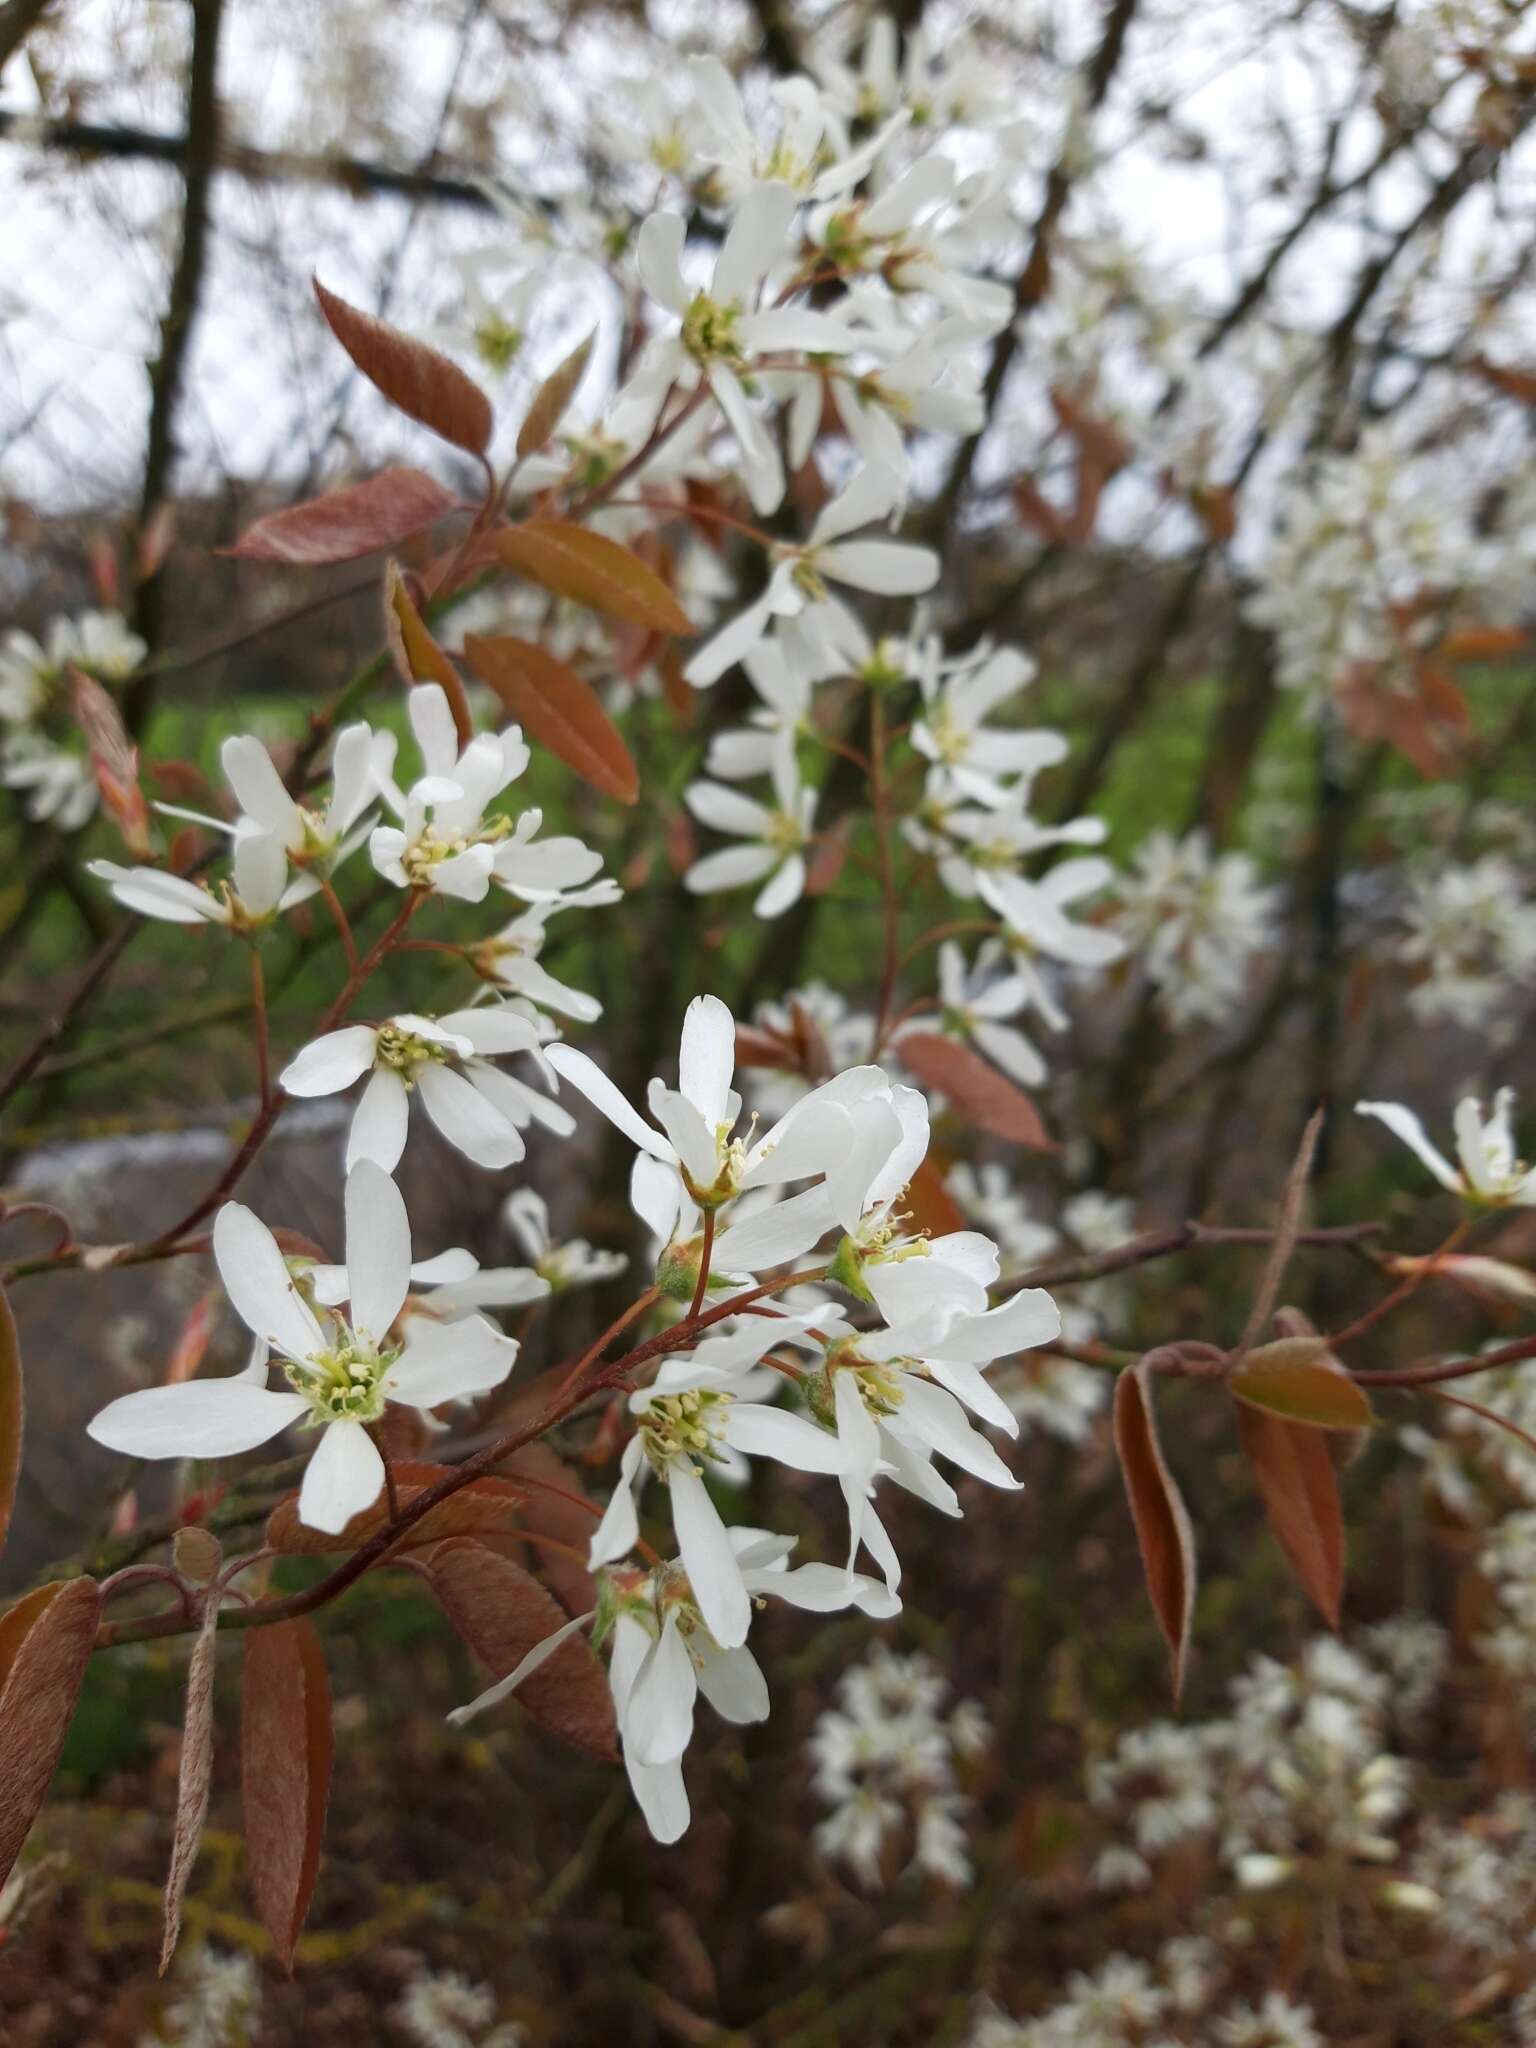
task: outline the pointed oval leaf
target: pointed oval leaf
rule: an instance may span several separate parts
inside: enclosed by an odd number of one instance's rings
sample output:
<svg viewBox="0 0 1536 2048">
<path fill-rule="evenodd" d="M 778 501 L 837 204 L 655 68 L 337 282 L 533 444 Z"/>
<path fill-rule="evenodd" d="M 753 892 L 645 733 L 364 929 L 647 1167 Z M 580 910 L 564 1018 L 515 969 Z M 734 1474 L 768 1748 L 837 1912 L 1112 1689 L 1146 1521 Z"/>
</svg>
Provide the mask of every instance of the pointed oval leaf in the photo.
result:
<svg viewBox="0 0 1536 2048">
<path fill-rule="evenodd" d="M 328 325 L 357 367 L 395 408 L 471 455 L 482 456 L 492 434 L 494 419 L 490 402 L 477 384 L 445 356 L 340 299 L 314 279 L 315 294 Z"/>
<path fill-rule="evenodd" d="M 1345 1538 L 1337 1475 L 1325 1432 L 1240 1403 L 1236 1408 L 1240 1439 L 1261 1496 L 1270 1526 L 1296 1577 L 1332 1629 L 1338 1629 L 1345 1564 Z"/>
<path fill-rule="evenodd" d="M 562 597 L 619 620 L 668 634 L 693 634 L 694 628 L 667 585 L 631 551 L 609 538 L 569 521 L 530 520 L 496 535 L 496 555 L 506 567 Z"/>
<path fill-rule="evenodd" d="M 213 1684 L 217 1636 L 218 1598 L 205 1599 L 202 1619 L 189 1665 L 172 1853 L 165 1891 L 163 1936 L 158 1968 L 162 1977 L 172 1961 L 179 1937 L 185 1893 L 204 1832 L 211 1782 L 213 1754 Z"/>
<path fill-rule="evenodd" d="M 1166 1463 L 1157 1434 L 1151 1394 L 1151 1375 L 1144 1360 L 1121 1374 L 1116 1387 L 1113 1415 L 1114 1439 L 1135 1528 L 1151 1604 L 1172 1655 L 1174 1698 L 1181 1694 L 1187 1661 L 1197 1576 L 1193 1528 L 1181 1494 Z"/>
<path fill-rule="evenodd" d="M 590 359 L 596 330 L 586 336 L 549 375 L 536 393 L 519 431 L 516 448 L 519 459 L 541 450 L 553 436 L 581 380 Z"/>
<path fill-rule="evenodd" d="M 283 1968 L 291 1974 L 295 1949 L 311 1901 L 318 1872 L 331 1775 L 333 1744 L 331 1698 L 322 1644 L 310 1622 L 300 1619 L 246 1631 L 242 1734 L 242 1794 L 249 1880 L 254 1901 Z"/>
<path fill-rule="evenodd" d="M 525 1496 L 513 1483 L 494 1477 L 482 1477 L 455 1491 L 402 1533 L 397 1549 L 418 1549 L 454 1536 L 514 1531 Z M 316 1529 L 299 1520 L 297 1493 L 280 1502 L 268 1518 L 264 1542 L 279 1555 L 327 1555 L 355 1551 L 386 1526 L 388 1511 L 385 1497 L 353 1518 L 342 1531 L 333 1534 Z M 397 1460 L 394 1466 L 397 1494 L 402 1508 L 410 1505 L 420 1494 L 450 1474 L 451 1467 Z"/>
<path fill-rule="evenodd" d="M 433 681 L 443 689 L 451 710 L 460 747 L 466 747 L 474 736 L 473 716 L 463 681 L 452 661 L 426 626 L 396 563 L 392 561 L 386 566 L 385 619 L 387 640 L 398 672 L 407 683 Z"/>
<path fill-rule="evenodd" d="M 391 467 L 359 484 L 283 510 L 256 521 L 227 552 L 231 557 L 310 565 L 350 561 L 397 544 L 461 507 L 461 501 L 429 475 L 409 467 Z"/>
<path fill-rule="evenodd" d="M 1326 1338 L 1315 1336 L 1286 1336 L 1252 1349 L 1227 1378 L 1231 1390 L 1240 1400 L 1284 1418 L 1324 1429 L 1351 1430 L 1371 1428 L 1375 1417 L 1365 1393 L 1330 1354 Z"/>
<path fill-rule="evenodd" d="M 472 668 L 495 692 L 524 730 L 601 793 L 633 805 L 639 794 L 639 776 L 633 760 L 591 686 L 580 675 L 538 645 L 513 637 L 468 635 L 464 651 Z"/>
<path fill-rule="evenodd" d="M 14 1506 L 20 1471 L 24 1428 L 24 1387 L 19 1340 L 15 1322 L 4 1290 L 0 1288 L 0 1551 L 3 1551 Z"/>
<path fill-rule="evenodd" d="M 0 1620 L 0 1888 L 5 1884 L 45 1797 L 66 1735 L 95 1639 L 101 1605 L 98 1585 L 87 1576 L 48 1584 L 21 1598 Z"/>
<path fill-rule="evenodd" d="M 502 1470 L 513 1478 L 524 1477 L 529 1487 L 525 1522 L 529 1529 L 565 1545 L 577 1555 L 569 1557 L 564 1550 L 534 1545 L 533 1553 L 540 1572 L 572 1614 L 587 1612 L 597 1605 L 595 1584 L 583 1561 L 599 1517 L 595 1504 L 582 1505 L 588 1498 L 580 1477 L 543 1440 L 535 1439 L 503 1462 Z"/>
<path fill-rule="evenodd" d="M 943 1093 L 962 1117 L 984 1130 L 1032 1149 L 1048 1151 L 1056 1148 L 1030 1098 L 971 1048 L 934 1032 L 906 1032 L 898 1039 L 896 1048 L 904 1065 L 924 1087 Z"/>
<path fill-rule="evenodd" d="M 508 1675 L 532 1649 L 570 1619 L 551 1595 L 518 1565 L 471 1539 L 456 1539 L 440 1545 L 422 1562 L 434 1592 L 457 1631 L 494 1679 Z M 617 1757 L 615 1716 L 606 1675 L 584 1636 L 573 1636 L 524 1682 L 515 1697 L 548 1730 L 609 1762 Z"/>
</svg>

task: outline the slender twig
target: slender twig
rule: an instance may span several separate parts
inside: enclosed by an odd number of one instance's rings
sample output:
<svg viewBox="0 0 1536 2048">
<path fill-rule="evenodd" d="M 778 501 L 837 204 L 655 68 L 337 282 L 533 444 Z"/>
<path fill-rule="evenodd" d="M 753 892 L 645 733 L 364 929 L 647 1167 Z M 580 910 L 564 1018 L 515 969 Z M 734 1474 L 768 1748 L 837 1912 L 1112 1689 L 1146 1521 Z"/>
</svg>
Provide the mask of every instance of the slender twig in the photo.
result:
<svg viewBox="0 0 1536 2048">
<path fill-rule="evenodd" d="M 702 1241 L 697 1279 L 689 1313 L 693 1317 L 697 1317 L 701 1310 L 708 1288 L 716 1224 L 715 1211 L 711 1208 L 704 1211 Z"/>
</svg>

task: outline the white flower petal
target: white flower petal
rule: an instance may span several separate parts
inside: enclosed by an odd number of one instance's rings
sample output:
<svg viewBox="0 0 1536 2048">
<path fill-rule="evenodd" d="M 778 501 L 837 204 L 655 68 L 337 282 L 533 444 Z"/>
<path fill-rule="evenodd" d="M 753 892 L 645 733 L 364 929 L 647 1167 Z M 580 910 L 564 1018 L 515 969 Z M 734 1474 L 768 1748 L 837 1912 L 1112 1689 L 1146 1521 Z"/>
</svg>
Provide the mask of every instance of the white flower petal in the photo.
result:
<svg viewBox="0 0 1536 2048">
<path fill-rule="evenodd" d="M 468 1316 L 447 1324 L 412 1318 L 410 1339 L 390 1371 L 386 1385 L 389 1398 L 423 1409 L 484 1392 L 502 1383 L 517 1360 L 518 1345 L 481 1316 Z"/>
<path fill-rule="evenodd" d="M 697 1685 L 716 1712 L 734 1725 L 752 1725 L 766 1720 L 770 1712 L 770 1698 L 765 1678 L 752 1652 L 745 1647 L 722 1649 L 701 1639 L 696 1646 L 698 1658 Z"/>
<path fill-rule="evenodd" d="M 346 1254 L 352 1327 L 382 1344 L 405 1301 L 410 1283 L 411 1243 L 405 1202 L 392 1178 L 372 1161 L 361 1160 L 348 1173 L 344 1195 Z"/>
<path fill-rule="evenodd" d="M 305 1046 L 279 1075 L 280 1085 L 287 1094 L 298 1097 L 319 1097 L 346 1089 L 373 1065 L 377 1044 L 377 1032 L 371 1026 L 355 1025 L 327 1034 Z"/>
<path fill-rule="evenodd" d="M 359 1101 L 350 1128 L 345 1163 L 349 1174 L 361 1160 L 371 1161 L 386 1172 L 393 1172 L 404 1151 L 408 1132 L 409 1094 L 402 1076 L 392 1068 L 380 1067 L 374 1071 Z"/>
<path fill-rule="evenodd" d="M 681 1091 L 711 1128 L 720 1124 L 727 1118 L 727 1103 L 735 1062 L 735 1023 L 729 1008 L 712 994 L 693 998 L 684 1016 L 679 1059 L 679 1082 Z"/>
<path fill-rule="evenodd" d="M 425 1111 L 447 1142 L 477 1165 L 494 1170 L 508 1166 L 525 1156 L 525 1143 L 514 1125 L 464 1076 L 436 1062 L 422 1068 L 416 1083 Z"/>
<path fill-rule="evenodd" d="M 692 1736 L 695 1703 L 698 1687 L 693 1661 L 672 1609 L 638 1669 L 628 1696 L 622 1734 L 626 1753 L 632 1753 L 638 1762 L 652 1766 L 674 1761 L 683 1755 Z"/>
<path fill-rule="evenodd" d="M 746 1640 L 751 1618 L 750 1604 L 726 1529 L 701 1477 L 675 1462 L 668 1472 L 674 1528 L 677 1536 L 679 1553 L 702 1617 L 721 1648 L 736 1647 Z"/>
<path fill-rule="evenodd" d="M 767 1457 L 800 1471 L 836 1474 L 851 1470 L 852 1454 L 836 1435 L 797 1415 L 778 1408 L 754 1403 L 735 1402 L 726 1410 L 721 1432 L 726 1443 L 750 1456 Z"/>
<path fill-rule="evenodd" d="M 338 1421 L 327 1424 L 303 1477 L 299 1498 L 299 1516 L 303 1524 L 334 1535 L 344 1529 L 350 1520 L 371 1506 L 384 1486 L 384 1467 L 380 1452 L 361 1422 Z"/>
<path fill-rule="evenodd" d="M 675 1151 L 659 1133 L 648 1126 L 608 1077 L 586 1054 L 564 1044 L 548 1047 L 546 1057 L 550 1066 L 581 1093 L 602 1114 L 643 1151 L 669 1164 L 675 1164 Z"/>
<path fill-rule="evenodd" d="M 263 1444 L 307 1411 L 308 1403 L 298 1393 L 270 1391 L 240 1376 L 218 1380 L 194 1380 L 132 1392 L 108 1404 L 87 1426 L 88 1436 L 110 1449 L 142 1459 L 223 1457 L 237 1455 Z"/>
<path fill-rule="evenodd" d="M 222 1206 L 215 1220 L 211 1241 L 221 1278 L 233 1306 L 249 1329 L 292 1358 L 302 1361 L 324 1350 L 325 1343 L 318 1321 L 298 1293 L 278 1245 L 265 1225 L 244 1205 L 232 1202 Z"/>
</svg>

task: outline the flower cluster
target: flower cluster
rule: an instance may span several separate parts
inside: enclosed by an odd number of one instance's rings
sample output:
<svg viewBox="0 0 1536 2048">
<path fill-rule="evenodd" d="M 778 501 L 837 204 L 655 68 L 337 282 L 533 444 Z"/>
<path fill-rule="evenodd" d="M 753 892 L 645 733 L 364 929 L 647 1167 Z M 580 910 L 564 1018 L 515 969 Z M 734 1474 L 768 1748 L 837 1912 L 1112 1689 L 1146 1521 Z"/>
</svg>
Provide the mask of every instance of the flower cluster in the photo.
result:
<svg viewBox="0 0 1536 2048">
<path fill-rule="evenodd" d="M 976 1701 L 962 1701 L 945 1711 L 948 1683 L 932 1660 L 917 1653 L 901 1657 L 882 1647 L 838 1682 L 838 1705 L 821 1713 L 809 1744 L 816 1796 L 832 1810 L 816 1826 L 816 1842 L 825 1857 L 847 1863 L 864 1885 L 879 1886 L 888 1875 L 893 1855 L 911 1868 L 955 1886 L 969 1885 L 973 1872 L 966 1844 L 966 1797 L 960 1789 L 957 1766 L 986 1752 L 990 1738 L 986 1719 Z"/>
<path fill-rule="evenodd" d="M 1251 962 L 1272 943 L 1276 892 L 1260 884 L 1252 860 L 1240 853 L 1215 854 L 1206 835 L 1197 831 L 1180 840 L 1159 831 L 1144 841 L 1118 887 L 1121 928 L 1134 945 L 1166 1018 L 1174 1028 L 1225 1023 L 1234 1016 L 1246 995 Z"/>
<path fill-rule="evenodd" d="M 54 618 L 41 641 L 18 629 L 9 630 L 0 643 L 0 784 L 19 792 L 27 817 L 72 832 L 87 823 L 97 810 L 98 784 L 90 761 L 81 749 L 78 725 L 71 711 L 69 684 L 73 672 L 107 685 L 122 685 L 131 679 L 145 658 L 147 645 L 117 612 L 105 610 Z"/>
<path fill-rule="evenodd" d="M 1137 2048 L 1188 2043 L 1193 2048 L 1326 2048 L 1309 2008 L 1274 1990 L 1254 2002 L 1233 1998 L 1228 1987 L 1230 1969 L 1216 1941 L 1191 1934 L 1168 1941 L 1150 1963 L 1124 1954 L 1112 1955 L 1094 1971 L 1073 1973 L 1064 1999 L 1041 2016 L 1018 2023 L 994 2011 L 981 2014 L 967 2038 L 967 2048 Z"/>
</svg>

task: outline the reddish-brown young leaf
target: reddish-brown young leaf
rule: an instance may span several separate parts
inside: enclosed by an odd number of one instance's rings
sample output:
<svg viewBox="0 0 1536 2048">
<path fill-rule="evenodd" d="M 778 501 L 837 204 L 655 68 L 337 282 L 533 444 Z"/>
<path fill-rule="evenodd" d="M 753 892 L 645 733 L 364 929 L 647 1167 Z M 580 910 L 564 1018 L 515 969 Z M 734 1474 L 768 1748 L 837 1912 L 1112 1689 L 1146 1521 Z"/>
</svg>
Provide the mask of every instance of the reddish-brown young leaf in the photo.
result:
<svg viewBox="0 0 1536 2048">
<path fill-rule="evenodd" d="M 1239 1402 L 1236 1409 L 1240 1438 L 1274 1534 L 1298 1580 L 1331 1628 L 1338 1628 L 1345 1562 L 1345 1537 L 1337 1476 L 1325 1433 Z"/>
<path fill-rule="evenodd" d="M 581 380 L 591 356 L 596 330 L 586 336 L 547 377 L 533 398 L 518 434 L 516 450 L 519 460 L 542 449 L 554 434 Z"/>
<path fill-rule="evenodd" d="M 95 678 L 76 668 L 69 669 L 69 707 L 84 738 L 103 807 L 113 820 L 128 850 L 136 859 L 148 860 L 151 850 L 149 808 L 141 787 L 139 753 L 128 734 L 117 699 Z"/>
<path fill-rule="evenodd" d="M 94 1579 L 80 1577 L 49 1583 L 20 1598 L 0 1620 L 0 1888 L 6 1883 L 46 1794 L 71 1720 L 94 1642 L 100 1611 L 100 1593 Z"/>
<path fill-rule="evenodd" d="M 210 1596 L 204 1600 L 202 1620 L 189 1664 L 172 1853 L 165 1891 L 163 1936 L 158 1968 L 163 1977 L 171 1962 L 178 1942 L 186 1889 L 201 1842 L 207 1812 L 213 1761 L 213 1682 L 216 1650 L 218 1599 Z"/>
<path fill-rule="evenodd" d="M 1527 370 L 1497 365 L 1482 356 L 1469 359 L 1469 367 L 1478 373 L 1494 388 L 1527 404 L 1536 405 L 1536 373 Z"/>
<path fill-rule="evenodd" d="M 1438 652 L 1442 658 L 1457 662 L 1485 662 L 1498 661 L 1524 652 L 1530 643 L 1530 633 L 1521 626 L 1500 626 L 1472 623 L 1452 631 L 1441 641 Z"/>
<path fill-rule="evenodd" d="M 639 795 L 639 776 L 633 760 L 591 686 L 580 675 L 538 645 L 515 637 L 468 635 L 464 651 L 473 670 L 494 691 L 528 735 L 548 749 L 599 792 L 631 805 Z"/>
<path fill-rule="evenodd" d="M 590 1611 L 596 1604 L 596 1588 L 584 1562 L 599 1517 L 595 1506 L 581 1506 L 588 1498 L 579 1476 L 542 1440 L 535 1440 L 503 1462 L 502 1471 L 515 1480 L 523 1476 L 529 1483 L 523 1520 L 528 1528 L 569 1547 L 575 1557 L 548 1544 L 531 1546 L 539 1572 L 573 1614 Z"/>
<path fill-rule="evenodd" d="M 908 1184 L 902 1204 L 917 1229 L 931 1237 L 941 1237 L 966 1228 L 966 1218 L 950 1192 L 932 1153 L 919 1165 Z"/>
<path fill-rule="evenodd" d="M 291 1975 L 296 1944 L 310 1904 L 318 1872 L 331 1775 L 333 1738 L 330 1691 L 321 1639 L 303 1618 L 246 1631 L 242 1731 L 242 1794 L 248 1870 L 252 1896 L 281 1966 Z"/>
<path fill-rule="evenodd" d="M 1133 1519 L 1151 1605 L 1172 1654 L 1174 1696 L 1181 1694 L 1187 1661 L 1197 1576 L 1193 1528 L 1181 1494 L 1166 1463 L 1157 1434 L 1152 1403 L 1152 1376 L 1145 1358 L 1120 1375 L 1116 1388 L 1113 1417 L 1114 1439 Z"/>
<path fill-rule="evenodd" d="M 192 1378 L 197 1372 L 205 1356 L 212 1329 L 213 1312 L 216 1296 L 210 1293 L 202 1296 L 186 1314 L 163 1375 L 163 1384 L 177 1384 Z"/>
<path fill-rule="evenodd" d="M 558 595 L 619 620 L 669 634 L 692 634 L 694 629 L 669 587 L 631 551 L 612 539 L 569 521 L 531 520 L 495 535 L 495 552 L 505 566 Z"/>
<path fill-rule="evenodd" d="M 942 1092 L 961 1116 L 982 1129 L 1031 1149 L 1050 1151 L 1056 1149 L 1030 1099 L 970 1047 L 933 1032 L 905 1032 L 896 1042 L 896 1049 L 904 1065 L 924 1087 Z"/>
<path fill-rule="evenodd" d="M 410 467 L 393 467 L 361 483 L 269 515 L 250 526 L 227 552 L 231 557 L 310 565 L 346 562 L 396 545 L 461 506 L 458 499 L 429 475 Z"/>
<path fill-rule="evenodd" d="M 483 456 L 495 424 L 491 404 L 479 386 L 445 356 L 340 299 L 314 279 L 315 294 L 328 325 L 357 367 L 394 407 L 470 455 Z"/>
<path fill-rule="evenodd" d="M 508 1675 L 529 1651 L 562 1626 L 569 1618 L 552 1596 L 519 1566 L 471 1539 L 459 1538 L 441 1544 L 421 1560 L 434 1593 L 460 1635 L 494 1679 Z M 609 1762 L 617 1756 L 615 1715 L 606 1676 L 583 1634 L 571 1638 L 521 1685 L 515 1698 L 543 1727 Z"/>
<path fill-rule="evenodd" d="M 385 598 L 385 623 L 387 639 L 398 674 L 409 684 L 426 681 L 436 682 L 446 694 L 461 748 L 466 747 L 474 736 L 473 718 L 463 681 L 447 653 L 437 642 L 420 615 L 397 564 L 392 561 L 386 565 Z"/>
<path fill-rule="evenodd" d="M 397 1548 L 415 1550 L 455 1536 L 515 1529 L 526 1495 L 513 1483 L 497 1477 L 481 1477 L 458 1489 L 403 1532 Z M 387 1500 L 383 1495 L 368 1509 L 353 1518 L 342 1531 L 333 1534 L 310 1527 L 299 1519 L 297 1493 L 280 1502 L 268 1518 L 264 1542 L 279 1555 L 327 1555 L 354 1551 L 384 1528 L 388 1518 Z M 401 1460 L 394 1464 L 397 1495 L 402 1508 L 411 1505 L 420 1494 L 450 1474 L 451 1467 Z"/>
<path fill-rule="evenodd" d="M 0 1288 L 0 1551 L 3 1551 L 13 1510 L 20 1470 L 24 1428 L 24 1385 L 19 1340 L 15 1322 L 4 1290 Z"/>
<path fill-rule="evenodd" d="M 1053 545 L 1065 543 L 1070 537 L 1069 521 L 1050 501 L 1031 478 L 1023 477 L 1012 486 L 1012 498 L 1020 517 L 1040 538 Z"/>
<path fill-rule="evenodd" d="M 852 821 L 851 816 L 845 816 L 826 831 L 816 835 L 807 861 L 805 887 L 808 896 L 815 897 L 827 893 L 836 885 L 845 865 L 850 847 Z"/>
<path fill-rule="evenodd" d="M 1369 1429 L 1375 1420 L 1367 1395 L 1329 1351 L 1326 1338 L 1314 1335 L 1285 1336 L 1251 1350 L 1228 1376 L 1228 1385 L 1239 1400 L 1277 1416 L 1323 1429 L 1348 1430 Z"/>
</svg>

